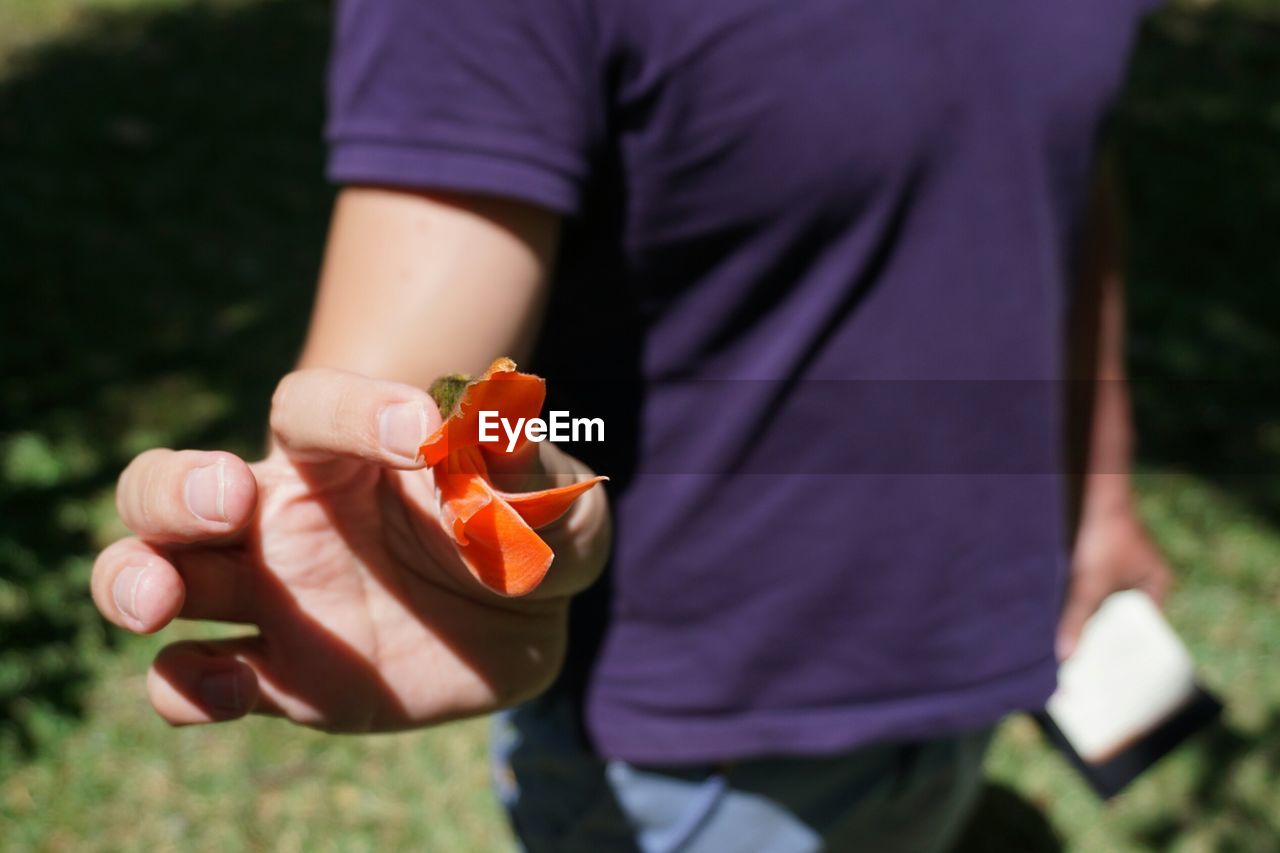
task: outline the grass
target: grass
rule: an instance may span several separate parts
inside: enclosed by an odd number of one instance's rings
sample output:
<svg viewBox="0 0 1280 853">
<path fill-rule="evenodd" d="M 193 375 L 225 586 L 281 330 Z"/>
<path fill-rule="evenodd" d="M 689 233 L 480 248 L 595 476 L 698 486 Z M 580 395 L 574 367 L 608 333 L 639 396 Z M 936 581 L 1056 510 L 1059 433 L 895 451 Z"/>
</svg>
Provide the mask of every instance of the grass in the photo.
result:
<svg viewBox="0 0 1280 853">
<path fill-rule="evenodd" d="M 162 641 L 109 632 L 92 612 L 84 586 L 93 552 L 118 534 L 110 500 L 113 477 L 132 454 L 150 445 L 217 446 L 255 455 L 271 386 L 294 358 L 311 296 L 330 193 L 321 180 L 320 91 L 328 12 L 294 0 L 9 0 L 0 8 L 0 542 L 0 845 L 8 849 L 504 849 L 509 838 L 485 782 L 483 722 L 394 737 L 328 737 L 262 720 L 201 730 L 170 731 L 146 708 L 140 675 Z M 1280 646 L 1280 477 L 1280 415 L 1274 402 L 1280 382 L 1280 262 L 1280 1 L 1225 0 L 1175 6 L 1146 29 L 1116 126 L 1133 213 L 1133 360 L 1142 444 L 1141 506 L 1181 576 L 1168 612 L 1229 709 L 1224 728 L 1187 746 L 1108 807 L 1097 803 L 1024 718 L 1004 724 L 989 763 L 991 780 L 967 850 L 1280 850 L 1280 680 L 1273 674 Z"/>
</svg>

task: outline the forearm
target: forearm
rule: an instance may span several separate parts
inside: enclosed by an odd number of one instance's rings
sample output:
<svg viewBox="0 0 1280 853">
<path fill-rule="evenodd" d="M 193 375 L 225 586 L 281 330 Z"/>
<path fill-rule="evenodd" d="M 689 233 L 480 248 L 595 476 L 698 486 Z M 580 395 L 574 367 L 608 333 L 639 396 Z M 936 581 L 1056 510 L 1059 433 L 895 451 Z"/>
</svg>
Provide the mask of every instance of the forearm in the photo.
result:
<svg viewBox="0 0 1280 853">
<path fill-rule="evenodd" d="M 1073 390 L 1072 476 L 1076 487 L 1073 508 L 1078 525 L 1132 511 L 1131 472 L 1134 436 L 1130 398 L 1124 360 L 1124 334 L 1123 227 L 1114 174 L 1105 161 L 1093 186 L 1085 228 L 1081 270 L 1071 317 L 1069 360 Z"/>
<path fill-rule="evenodd" d="M 459 372 L 478 375 L 498 356 L 526 359 L 534 346 L 544 307 L 549 269 L 554 257 L 560 222 L 553 214 L 519 203 L 469 196 L 450 196 L 371 188 L 345 189 L 335 207 L 317 298 L 299 366 L 334 368 L 426 388 L 439 376 Z M 602 488 L 583 495 L 563 520 L 543 532 L 561 564 L 602 565 L 609 546 L 608 508 Z M 548 442 L 530 445 L 528 456 L 491 465 L 495 484 L 508 491 L 529 491 L 582 480 L 594 472 Z M 556 575 L 579 578 L 591 572 L 563 571 Z M 555 594 L 559 585 L 548 581 L 547 588 Z"/>
<path fill-rule="evenodd" d="M 1058 628 L 1056 651 L 1060 662 L 1073 653 L 1086 622 L 1109 595 L 1121 589 L 1140 588 L 1159 603 L 1171 579 L 1168 568 L 1135 512 L 1130 479 L 1134 438 L 1129 392 L 1124 364 L 1124 295 L 1121 215 L 1112 171 L 1105 160 L 1096 176 L 1085 221 L 1079 279 L 1074 292 L 1068 332 L 1068 443 L 1070 496 L 1071 578 Z"/>
<path fill-rule="evenodd" d="M 557 218 L 527 206 L 500 200 L 425 194 L 373 188 L 353 188 L 342 191 L 335 206 L 318 293 L 299 367 L 332 367 L 427 388 L 440 375 L 460 372 L 478 374 L 496 357 L 509 356 L 519 361 L 531 352 L 545 302 L 546 276 L 553 257 L 559 228 Z"/>
</svg>

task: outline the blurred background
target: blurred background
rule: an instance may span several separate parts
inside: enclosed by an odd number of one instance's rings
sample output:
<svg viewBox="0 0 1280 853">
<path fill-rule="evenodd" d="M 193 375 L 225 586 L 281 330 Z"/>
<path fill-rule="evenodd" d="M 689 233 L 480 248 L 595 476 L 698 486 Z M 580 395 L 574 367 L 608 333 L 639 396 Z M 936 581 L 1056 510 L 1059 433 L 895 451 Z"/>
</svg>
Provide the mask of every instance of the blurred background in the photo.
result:
<svg viewBox="0 0 1280 853">
<path fill-rule="evenodd" d="M 322 76 L 327 37 L 327 4 L 297 0 L 0 0 L 0 849 L 505 849 L 510 837 L 487 789 L 482 721 L 396 737 L 329 737 L 262 720 L 198 730 L 172 731 L 148 711 L 142 674 L 161 643 L 196 630 L 186 625 L 159 638 L 129 638 L 104 626 L 91 607 L 86 584 L 94 551 L 120 534 L 112 505 L 113 480 L 132 454 L 151 446 L 220 447 L 256 457 L 272 386 L 293 362 L 309 308 L 332 191 L 322 180 Z M 1132 219 L 1131 360 L 1142 440 L 1140 485 L 1144 514 L 1179 571 L 1168 615 L 1194 651 L 1207 683 L 1228 701 L 1224 725 L 1183 747 L 1109 806 L 1101 806 L 1026 718 L 1004 724 L 988 766 L 990 781 L 964 850 L 1280 850 L 1280 201 L 1280 0 L 1175 2 L 1148 22 L 1115 126 Z"/>
</svg>

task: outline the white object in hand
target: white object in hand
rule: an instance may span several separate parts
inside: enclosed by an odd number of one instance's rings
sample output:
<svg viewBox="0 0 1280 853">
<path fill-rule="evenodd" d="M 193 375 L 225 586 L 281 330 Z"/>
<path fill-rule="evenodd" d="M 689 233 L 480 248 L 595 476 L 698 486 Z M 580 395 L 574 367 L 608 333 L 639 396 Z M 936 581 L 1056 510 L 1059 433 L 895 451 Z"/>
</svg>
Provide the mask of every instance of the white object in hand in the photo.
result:
<svg viewBox="0 0 1280 853">
<path fill-rule="evenodd" d="M 1132 590 L 1111 594 L 1085 626 L 1078 647 L 1059 670 L 1058 687 L 1046 707 L 1057 727 L 1084 761 L 1091 763 L 1104 761 L 1164 721 L 1187 703 L 1195 694 L 1193 662 L 1187 649 L 1145 592 Z"/>
</svg>

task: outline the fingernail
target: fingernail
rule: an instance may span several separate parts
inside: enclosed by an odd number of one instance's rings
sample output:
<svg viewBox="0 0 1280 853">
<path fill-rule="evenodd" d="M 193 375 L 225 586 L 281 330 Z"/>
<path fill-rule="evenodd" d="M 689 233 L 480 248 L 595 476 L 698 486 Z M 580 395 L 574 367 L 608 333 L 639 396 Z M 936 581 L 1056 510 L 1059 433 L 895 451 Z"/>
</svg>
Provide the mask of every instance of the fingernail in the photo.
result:
<svg viewBox="0 0 1280 853">
<path fill-rule="evenodd" d="M 381 445 L 387 452 L 412 462 L 417 460 L 420 446 L 427 439 L 427 413 L 424 405 L 416 401 L 385 406 L 379 414 L 379 434 Z"/>
<path fill-rule="evenodd" d="M 212 464 L 191 471 L 187 476 L 184 489 L 184 496 L 189 510 L 195 515 L 205 521 L 224 523 L 227 521 L 226 506 L 226 479 L 224 462 L 220 460 Z"/>
<path fill-rule="evenodd" d="M 238 669 L 215 672 L 205 676 L 198 685 L 198 692 L 202 702 L 214 710 L 230 714 L 237 714 L 243 711 L 243 698 L 244 692 L 242 672 Z"/>
<path fill-rule="evenodd" d="M 146 566 L 128 566 L 117 576 L 112 588 L 112 593 L 114 601 L 119 610 L 131 619 L 141 621 L 138 609 L 139 592 L 144 588 L 150 568 Z"/>
</svg>

